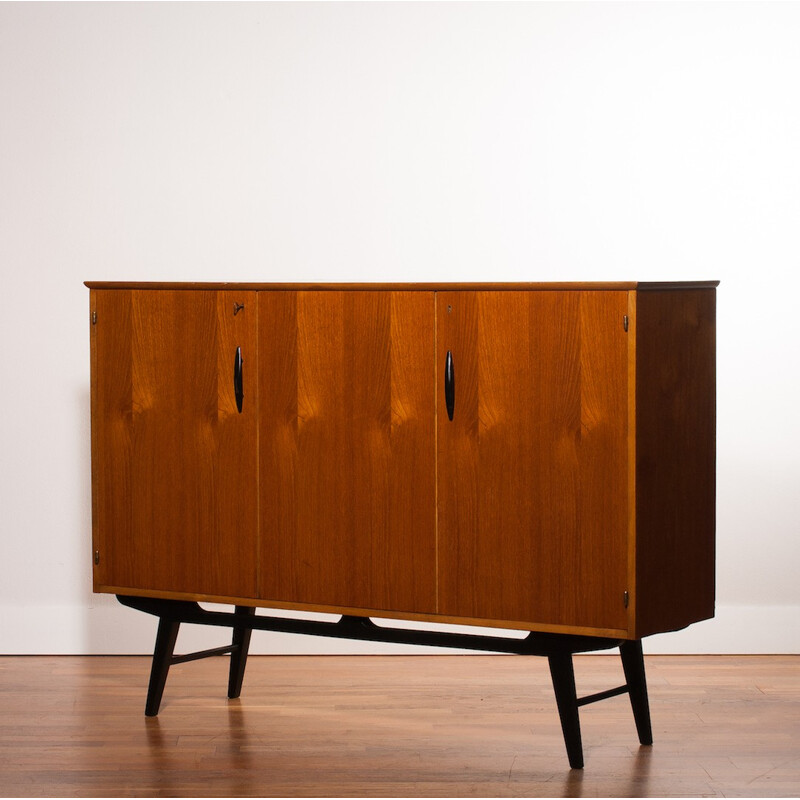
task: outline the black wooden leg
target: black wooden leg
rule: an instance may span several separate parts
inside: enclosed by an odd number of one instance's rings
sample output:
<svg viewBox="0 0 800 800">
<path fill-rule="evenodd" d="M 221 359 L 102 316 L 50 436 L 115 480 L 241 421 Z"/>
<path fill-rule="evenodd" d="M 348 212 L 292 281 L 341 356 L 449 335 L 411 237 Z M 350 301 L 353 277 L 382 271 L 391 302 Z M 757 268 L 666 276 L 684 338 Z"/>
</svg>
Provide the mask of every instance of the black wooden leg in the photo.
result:
<svg viewBox="0 0 800 800">
<path fill-rule="evenodd" d="M 156 716 L 158 713 L 179 629 L 181 623 L 161 617 L 159 623 L 152 664 L 145 712 L 146 716 Z"/>
<path fill-rule="evenodd" d="M 651 745 L 653 742 L 646 682 L 641 640 L 624 641 L 620 646 L 621 659 L 628 689 L 639 740 L 642 745 Z"/>
<path fill-rule="evenodd" d="M 572 659 L 572 654 L 559 653 L 548 657 L 552 681 L 570 766 L 575 769 L 580 769 L 584 766 L 577 698 Z"/>
<path fill-rule="evenodd" d="M 231 654 L 228 690 L 228 697 L 232 699 L 240 696 L 247 659 L 252 629 L 248 627 L 243 628 L 233 627 L 233 633 L 232 644 L 234 648 Z M 244 606 L 236 606 L 235 611 L 236 616 L 254 616 L 255 608 Z"/>
</svg>

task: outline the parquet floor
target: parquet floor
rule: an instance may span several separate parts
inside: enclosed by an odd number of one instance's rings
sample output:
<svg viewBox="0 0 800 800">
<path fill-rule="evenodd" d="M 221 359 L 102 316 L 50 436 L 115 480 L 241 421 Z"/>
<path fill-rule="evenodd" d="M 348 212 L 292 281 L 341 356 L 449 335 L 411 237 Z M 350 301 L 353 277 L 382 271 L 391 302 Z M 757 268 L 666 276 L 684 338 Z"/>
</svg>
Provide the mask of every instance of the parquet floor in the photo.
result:
<svg viewBox="0 0 800 800">
<path fill-rule="evenodd" d="M 217 658 L 172 667 L 158 719 L 142 715 L 150 661 L 142 657 L 0 657 L 0 795 L 12 796 L 800 796 L 800 657 L 659 656 L 646 658 L 655 746 L 640 749 L 626 695 L 581 708 L 586 769 L 571 772 L 566 761 L 546 660 L 513 656 L 251 656 L 241 699 L 226 700 L 227 658 Z M 581 695 L 624 683 L 616 656 L 576 656 L 576 677 Z"/>
</svg>

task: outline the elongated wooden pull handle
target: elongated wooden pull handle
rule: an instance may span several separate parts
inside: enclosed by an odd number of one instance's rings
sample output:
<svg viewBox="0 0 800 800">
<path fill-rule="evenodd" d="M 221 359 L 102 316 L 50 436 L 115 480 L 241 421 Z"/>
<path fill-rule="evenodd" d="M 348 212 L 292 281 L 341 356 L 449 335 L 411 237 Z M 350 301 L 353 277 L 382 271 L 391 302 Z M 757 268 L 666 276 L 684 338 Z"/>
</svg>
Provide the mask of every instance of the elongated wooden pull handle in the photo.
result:
<svg viewBox="0 0 800 800">
<path fill-rule="evenodd" d="M 241 347 L 237 347 L 235 357 L 233 382 L 237 408 L 239 413 L 242 413 L 243 401 L 243 360 L 241 351 Z"/>
<path fill-rule="evenodd" d="M 452 353 L 448 350 L 446 355 L 444 384 L 446 408 L 449 420 L 453 421 L 455 396 L 454 373 L 454 369 Z"/>
</svg>

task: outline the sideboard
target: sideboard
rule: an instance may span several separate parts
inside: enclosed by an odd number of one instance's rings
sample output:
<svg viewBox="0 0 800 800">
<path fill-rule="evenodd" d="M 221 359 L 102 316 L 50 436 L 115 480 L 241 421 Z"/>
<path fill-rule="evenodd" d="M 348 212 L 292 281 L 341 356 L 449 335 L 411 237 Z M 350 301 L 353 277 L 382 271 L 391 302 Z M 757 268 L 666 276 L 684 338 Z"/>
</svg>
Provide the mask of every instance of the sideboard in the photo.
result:
<svg viewBox="0 0 800 800">
<path fill-rule="evenodd" d="M 602 695 L 629 692 L 641 742 L 651 736 L 640 639 L 709 618 L 714 614 L 715 446 L 715 282 L 511 284 L 166 284 L 90 282 L 92 435 L 92 561 L 95 591 L 116 594 L 123 603 L 160 617 L 146 713 L 157 714 L 170 664 L 219 652 L 231 652 L 230 697 L 239 695 L 252 628 L 547 655 L 572 767 L 583 764 L 576 707 L 597 698 L 576 698 L 571 653 L 620 646 L 627 683 Z M 232 627 L 231 646 L 174 657 L 175 636 L 182 621 Z M 372 623 L 372 617 L 530 631 L 525 639 L 405 629 Z M 257 615 L 255 607 L 341 613 L 338 624 Z M 232 604 L 233 614 L 204 610 L 201 601 Z"/>
</svg>

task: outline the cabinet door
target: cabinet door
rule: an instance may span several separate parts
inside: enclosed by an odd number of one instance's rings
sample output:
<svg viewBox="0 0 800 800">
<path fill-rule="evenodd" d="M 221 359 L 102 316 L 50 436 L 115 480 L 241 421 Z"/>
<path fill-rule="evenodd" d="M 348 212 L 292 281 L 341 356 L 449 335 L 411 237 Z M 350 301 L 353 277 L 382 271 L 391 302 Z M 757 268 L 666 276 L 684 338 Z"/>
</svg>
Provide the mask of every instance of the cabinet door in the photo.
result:
<svg viewBox="0 0 800 800">
<path fill-rule="evenodd" d="M 437 293 L 438 459 L 440 614 L 557 626 L 620 630 L 628 628 L 624 599 L 628 561 L 627 417 L 627 339 L 622 320 L 627 311 L 627 293 L 563 291 Z M 453 360 L 455 402 L 452 422 L 446 414 L 442 384 L 448 350 Z"/>
<path fill-rule="evenodd" d="M 92 326 L 93 475 L 95 546 L 100 558 L 95 568 L 95 587 L 228 596 L 256 596 L 257 493 L 256 308 L 255 293 L 237 292 L 138 290 L 100 290 L 91 295 L 97 323 Z M 243 407 L 239 414 L 234 388 L 234 370 L 237 347 L 243 356 Z"/>
<path fill-rule="evenodd" d="M 315 605 L 433 613 L 435 609 L 434 296 L 432 292 L 350 291 L 274 291 L 259 293 L 261 594 L 264 599 Z"/>
</svg>

